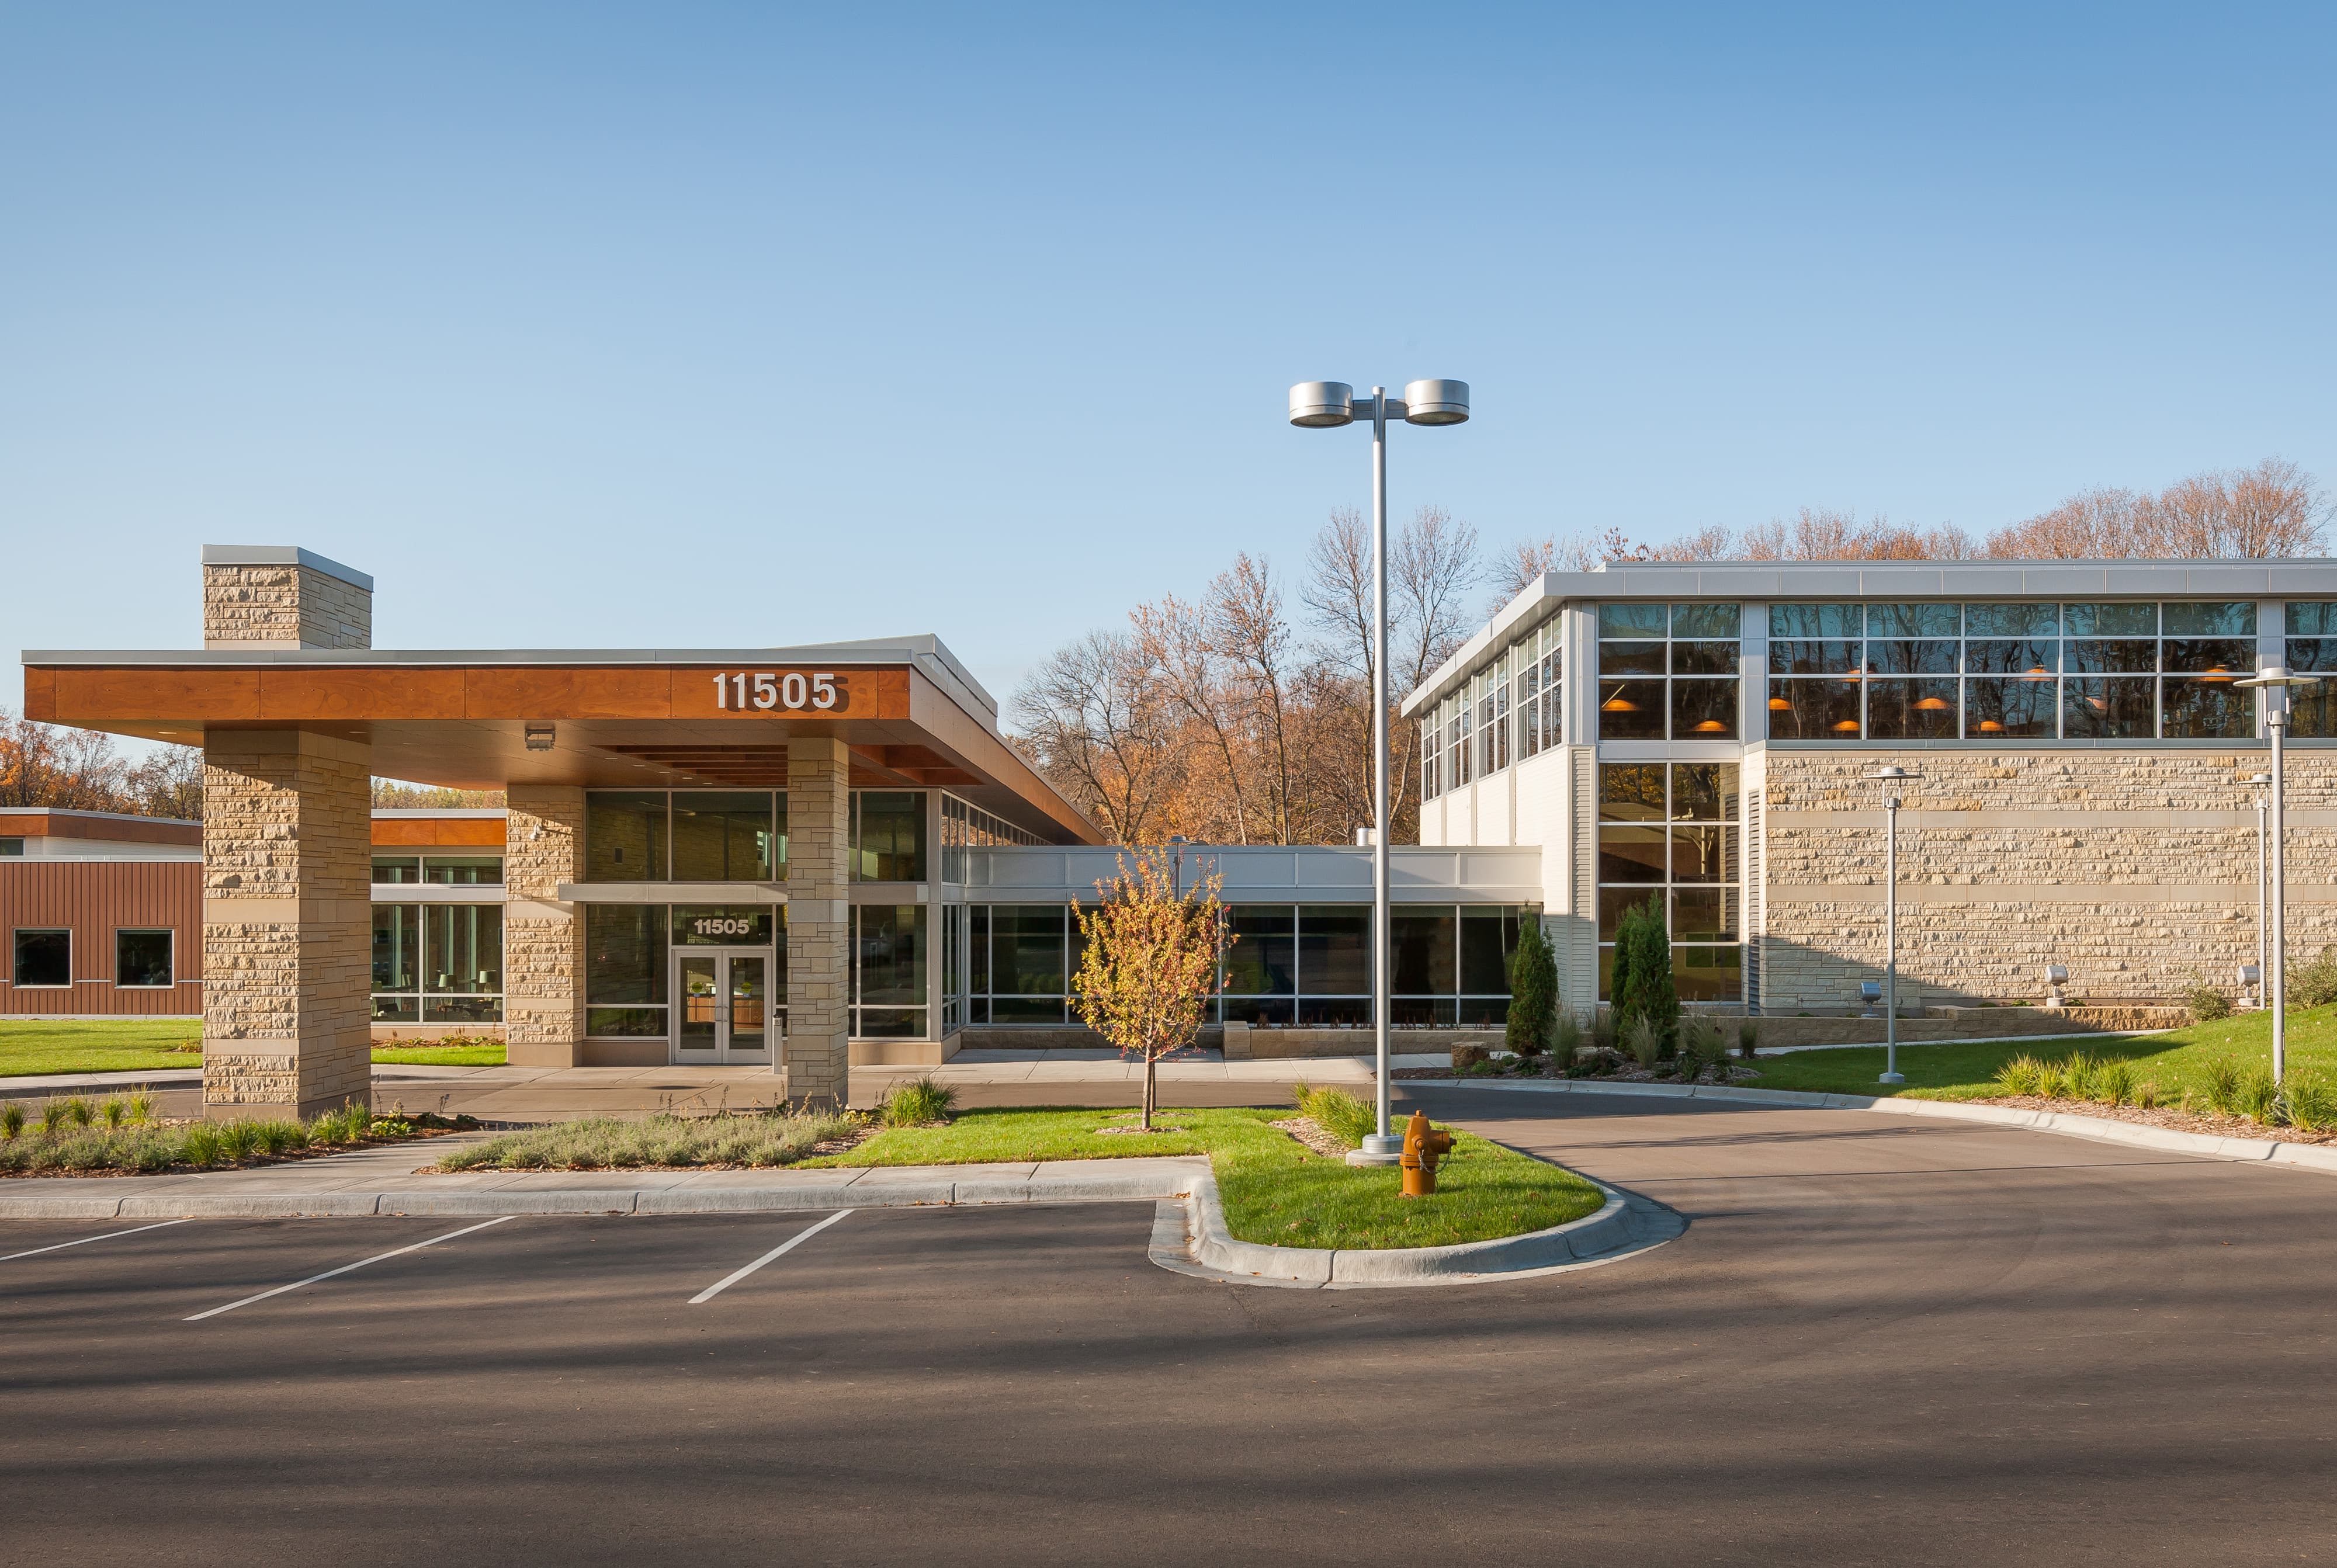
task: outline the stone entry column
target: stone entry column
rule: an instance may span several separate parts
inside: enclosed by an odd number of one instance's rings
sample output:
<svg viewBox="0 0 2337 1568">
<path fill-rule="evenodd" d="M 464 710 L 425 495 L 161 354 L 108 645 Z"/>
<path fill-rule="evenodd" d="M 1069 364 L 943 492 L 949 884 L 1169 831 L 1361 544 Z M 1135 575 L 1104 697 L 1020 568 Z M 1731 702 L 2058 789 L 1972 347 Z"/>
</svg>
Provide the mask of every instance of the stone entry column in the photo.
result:
<svg viewBox="0 0 2337 1568">
<path fill-rule="evenodd" d="M 849 753 L 841 740 L 792 736 L 788 740 L 787 972 L 788 1017 L 781 1061 L 785 1092 L 790 1100 L 824 1102 L 841 1106 L 848 1102 L 848 866 Z"/>
<path fill-rule="evenodd" d="M 205 1112 L 215 1117 L 312 1115 L 348 1102 L 370 1102 L 370 748 L 364 744 L 298 730 L 210 731 L 204 746 L 203 1067 Z"/>
<path fill-rule="evenodd" d="M 514 1065 L 564 1067 L 582 1064 L 584 985 L 582 907 L 559 901 L 559 885 L 583 881 L 584 790 L 575 786 L 513 785 L 507 791 L 504 931 L 504 1011 L 507 1059 Z"/>
</svg>

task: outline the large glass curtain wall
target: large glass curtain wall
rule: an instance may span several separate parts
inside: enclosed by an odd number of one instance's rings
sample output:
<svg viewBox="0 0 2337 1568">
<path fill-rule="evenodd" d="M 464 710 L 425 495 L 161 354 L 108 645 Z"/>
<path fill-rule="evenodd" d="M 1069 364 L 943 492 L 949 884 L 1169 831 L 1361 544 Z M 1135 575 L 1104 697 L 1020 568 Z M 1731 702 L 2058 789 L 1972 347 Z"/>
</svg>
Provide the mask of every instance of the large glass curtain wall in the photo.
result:
<svg viewBox="0 0 2337 1568">
<path fill-rule="evenodd" d="M 372 907 L 372 1016 L 378 1023 L 486 1024 L 501 1022 L 503 1003 L 503 910 L 500 906 L 376 904 Z"/>
<path fill-rule="evenodd" d="M 1625 911 L 1654 900 L 1667 920 L 1677 990 L 1684 1002 L 1742 1001 L 1742 830 L 1739 821 L 1739 769 L 1734 763 L 1603 764 L 1599 768 L 1599 998 L 1609 1000 L 1615 937 Z"/>
<path fill-rule="evenodd" d="M 1472 673 L 1461 690 L 1436 704 L 1420 722 L 1422 799 L 1431 799 L 1562 743 L 1562 618 L 1553 617 L 1511 643 L 1496 658 Z"/>
<path fill-rule="evenodd" d="M 1605 603 L 1599 607 L 1599 737 L 1603 740 L 1734 740 L 1739 737 L 1741 606 L 1736 604 L 1659 603 Z"/>
<path fill-rule="evenodd" d="M 503 858 L 500 855 L 417 853 L 374 855 L 371 879 L 376 885 L 419 885 L 458 886 L 500 885 L 503 881 Z"/>
<path fill-rule="evenodd" d="M 849 847 L 850 879 L 856 882 L 914 882 L 925 879 L 926 840 L 925 794 L 921 791 L 853 791 L 850 802 Z"/>
<path fill-rule="evenodd" d="M 618 905 L 587 904 L 585 909 L 587 1035 L 599 1038 L 656 1039 L 670 1034 L 670 955 L 674 946 L 768 947 L 774 953 L 768 983 L 771 1028 L 784 1034 L 787 1000 L 787 936 L 784 908 L 768 905 L 719 906 Z"/>
<path fill-rule="evenodd" d="M 1361 1027 L 1371 1024 L 1370 911 L 1368 906 L 1239 905 L 1227 907 L 1235 940 L 1225 959 L 1225 990 L 1212 1019 L 1269 1027 Z M 1521 912 L 1514 906 L 1399 906 L 1392 911 L 1392 1025 L 1398 1027 L 1498 1027 L 1507 1017 L 1507 959 L 1515 947 Z M 1070 981 L 1081 958 L 1076 908 L 1064 905 L 969 906 L 968 1019 L 976 1024 L 1072 1024 Z"/>
<path fill-rule="evenodd" d="M 1779 603 L 1769 606 L 1769 736 L 1778 740 L 2045 740 L 2247 739 L 2255 734 L 2254 701 L 2236 682 L 2254 672 L 2256 614 L 2254 602 L 2009 603 Z"/>
</svg>

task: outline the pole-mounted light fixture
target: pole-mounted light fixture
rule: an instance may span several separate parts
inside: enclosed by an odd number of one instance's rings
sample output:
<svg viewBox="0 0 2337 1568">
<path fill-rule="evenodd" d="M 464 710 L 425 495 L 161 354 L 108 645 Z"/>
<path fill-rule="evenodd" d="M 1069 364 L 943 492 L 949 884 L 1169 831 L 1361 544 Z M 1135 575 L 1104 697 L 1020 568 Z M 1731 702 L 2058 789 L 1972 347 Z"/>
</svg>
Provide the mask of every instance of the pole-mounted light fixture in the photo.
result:
<svg viewBox="0 0 2337 1568">
<path fill-rule="evenodd" d="M 1886 1068 L 1878 1082 L 1892 1084 L 1902 1083 L 1905 1080 L 1896 1068 L 1896 1047 L 1895 867 L 1896 816 L 1902 803 L 1896 793 L 1886 797 L 1886 974 L 1884 985 L 1884 1007 L 1886 1022 Z M 1889 782 L 1916 779 L 1918 776 L 1895 765 L 1889 764 L 1863 776 L 1869 780 Z"/>
<path fill-rule="evenodd" d="M 2284 1073 L 2284 798 L 2283 737 L 2290 718 L 2288 687 L 2316 683 L 2319 677 L 2292 674 L 2284 666 L 2273 665 L 2264 669 L 2253 678 L 2234 682 L 2236 687 L 2258 689 L 2264 692 L 2264 722 L 2268 730 L 2271 764 L 2269 778 L 2270 908 L 2269 949 L 2262 984 L 2268 994 L 2273 1014 L 2272 1038 L 2273 1078 L 2277 1084 Z"/>
<path fill-rule="evenodd" d="M 1470 418 L 1470 389 L 1465 381 L 1423 378 L 1407 383 L 1402 399 L 1389 397 L 1383 387 L 1374 387 L 1368 397 L 1357 398 L 1351 384 L 1330 381 L 1303 382 L 1289 388 L 1289 423 L 1305 428 L 1334 428 L 1368 418 L 1373 429 L 1374 615 L 1372 634 L 1374 816 L 1374 1009 L 1376 1074 L 1376 1129 L 1349 1158 L 1357 1163 L 1393 1164 L 1402 1156 L 1402 1140 L 1391 1127 L 1389 844 L 1389 777 L 1387 621 L 1387 547 L 1385 444 L 1388 422 L 1395 418 L 1418 426 L 1457 425 Z"/>
</svg>

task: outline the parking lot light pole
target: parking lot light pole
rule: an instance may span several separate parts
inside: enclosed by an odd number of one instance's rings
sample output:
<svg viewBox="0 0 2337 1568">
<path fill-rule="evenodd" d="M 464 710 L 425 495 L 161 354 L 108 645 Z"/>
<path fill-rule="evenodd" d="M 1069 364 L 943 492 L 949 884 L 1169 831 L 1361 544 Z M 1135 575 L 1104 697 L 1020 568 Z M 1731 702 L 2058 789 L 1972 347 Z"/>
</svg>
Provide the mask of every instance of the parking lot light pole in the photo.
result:
<svg viewBox="0 0 2337 1568">
<path fill-rule="evenodd" d="M 1896 1065 L 1896 1023 L 1895 867 L 1896 817 L 1902 802 L 1896 794 L 1885 797 L 1886 828 L 1885 877 L 1886 887 L 1886 969 L 1884 1003 L 1886 1018 L 1886 1067 L 1878 1081 L 1890 1085 L 1905 1083 Z M 1869 780 L 1882 781 L 1913 780 L 1917 776 L 1896 766 L 1885 766 L 1865 776 Z"/>
<path fill-rule="evenodd" d="M 2268 966 L 2262 971 L 2272 1010 L 2272 1072 L 2276 1085 L 2284 1074 L 2284 795 L 2283 740 L 2290 715 L 2289 687 L 2315 683 L 2319 678 L 2292 674 L 2285 667 L 2275 665 L 2263 670 L 2254 678 L 2234 682 L 2237 687 L 2262 689 L 2271 760 L 2269 801 L 2270 888 L 2270 925 Z"/>
<path fill-rule="evenodd" d="M 1367 416 L 1372 424 L 1373 550 L 1372 725 L 1374 811 L 1374 1020 L 1377 1086 L 1375 1133 L 1366 1135 L 1359 1153 L 1368 1163 L 1393 1163 L 1402 1154 L 1402 1138 L 1391 1127 L 1390 1036 L 1389 787 L 1385 445 L 1390 417 L 1422 426 L 1455 425 L 1470 417 L 1470 392 L 1466 382 L 1425 378 L 1406 384 L 1402 400 L 1389 398 L 1382 387 L 1374 387 L 1368 398 L 1356 399 L 1350 383 L 1305 382 L 1291 387 L 1288 402 L 1289 423 L 1301 427 L 1338 427 Z"/>
</svg>

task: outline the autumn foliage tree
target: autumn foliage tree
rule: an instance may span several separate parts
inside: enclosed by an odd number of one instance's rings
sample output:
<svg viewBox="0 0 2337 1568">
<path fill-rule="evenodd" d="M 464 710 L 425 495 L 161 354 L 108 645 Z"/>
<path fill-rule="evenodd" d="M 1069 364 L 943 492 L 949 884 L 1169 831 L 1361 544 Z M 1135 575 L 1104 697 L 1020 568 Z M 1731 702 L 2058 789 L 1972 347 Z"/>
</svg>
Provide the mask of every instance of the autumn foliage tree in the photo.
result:
<svg viewBox="0 0 2337 1568">
<path fill-rule="evenodd" d="M 1194 1042 L 1220 985 L 1220 956 L 1233 939 L 1220 899 L 1221 876 L 1198 877 L 1190 889 L 1178 890 L 1176 868 L 1166 850 L 1151 849 L 1120 857 L 1116 878 L 1098 885 L 1101 904 L 1079 915 L 1084 956 L 1074 977 L 1072 1008 L 1085 1023 L 1118 1049 L 1144 1062 L 1141 1127 L 1149 1132 L 1157 1104 L 1157 1063 L 1162 1057 Z"/>
</svg>

